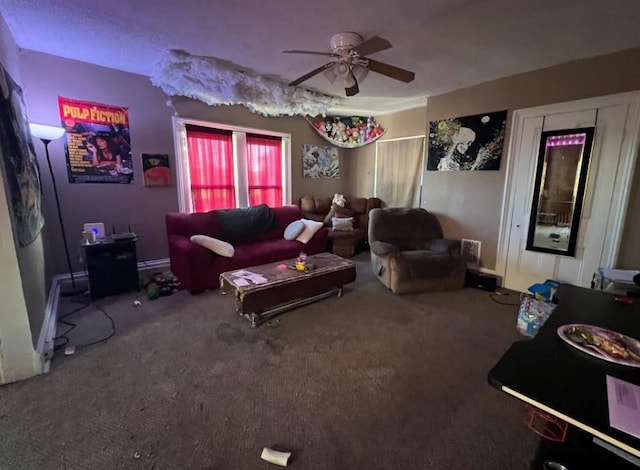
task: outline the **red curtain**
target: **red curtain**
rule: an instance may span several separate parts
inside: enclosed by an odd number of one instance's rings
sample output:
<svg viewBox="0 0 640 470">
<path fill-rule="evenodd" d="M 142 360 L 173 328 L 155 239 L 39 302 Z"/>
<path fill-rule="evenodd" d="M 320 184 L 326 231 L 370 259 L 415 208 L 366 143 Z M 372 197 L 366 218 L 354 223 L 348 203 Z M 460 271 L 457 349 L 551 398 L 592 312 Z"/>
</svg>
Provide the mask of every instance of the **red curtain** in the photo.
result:
<svg viewBox="0 0 640 470">
<path fill-rule="evenodd" d="M 246 139 L 247 143 L 247 158 L 249 202 L 251 206 L 265 203 L 271 207 L 278 207 L 283 205 L 282 180 L 282 142 L 280 138 L 271 138 L 263 136 L 258 136 L 249 134 Z"/>
<path fill-rule="evenodd" d="M 194 212 L 203 212 L 215 209 L 235 208 L 236 204 L 234 181 L 233 149 L 231 133 L 209 130 L 187 126 L 187 140 L 190 172 L 191 190 Z"/>
</svg>

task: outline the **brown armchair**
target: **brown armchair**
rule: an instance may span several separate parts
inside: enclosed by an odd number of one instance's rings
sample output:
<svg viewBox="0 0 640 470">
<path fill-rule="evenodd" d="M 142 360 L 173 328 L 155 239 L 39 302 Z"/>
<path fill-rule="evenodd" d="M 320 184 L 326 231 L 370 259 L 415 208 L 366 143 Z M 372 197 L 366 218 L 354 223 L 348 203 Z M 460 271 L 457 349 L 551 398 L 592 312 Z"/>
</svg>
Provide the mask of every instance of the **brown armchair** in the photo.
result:
<svg viewBox="0 0 640 470">
<path fill-rule="evenodd" d="M 440 224 L 435 216 L 422 208 L 377 208 L 369 212 L 369 226 L 368 235 L 373 271 L 382 283 L 397 294 L 426 291 L 442 291 L 462 288 L 464 283 L 466 264 L 460 253 L 460 241 L 445 239 Z"/>
</svg>

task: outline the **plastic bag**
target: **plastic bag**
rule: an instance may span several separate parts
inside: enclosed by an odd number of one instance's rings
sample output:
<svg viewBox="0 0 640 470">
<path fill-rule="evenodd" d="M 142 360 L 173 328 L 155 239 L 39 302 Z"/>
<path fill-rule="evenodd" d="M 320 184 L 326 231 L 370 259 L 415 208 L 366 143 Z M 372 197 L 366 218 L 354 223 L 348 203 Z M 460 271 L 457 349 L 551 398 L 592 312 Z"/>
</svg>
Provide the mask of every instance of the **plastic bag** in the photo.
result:
<svg viewBox="0 0 640 470">
<path fill-rule="evenodd" d="M 523 298 L 520 306 L 517 319 L 517 329 L 520 334 L 530 337 L 534 337 L 537 333 L 539 329 L 546 321 L 556 305 L 552 303 L 539 300 L 529 296 Z"/>
</svg>

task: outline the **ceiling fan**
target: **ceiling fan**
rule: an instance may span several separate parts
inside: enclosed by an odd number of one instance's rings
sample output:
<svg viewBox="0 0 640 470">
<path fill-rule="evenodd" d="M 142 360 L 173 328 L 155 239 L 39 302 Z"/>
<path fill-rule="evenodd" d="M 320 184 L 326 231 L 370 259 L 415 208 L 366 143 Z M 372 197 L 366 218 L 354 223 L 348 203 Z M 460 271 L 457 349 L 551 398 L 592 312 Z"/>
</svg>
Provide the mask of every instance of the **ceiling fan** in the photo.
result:
<svg viewBox="0 0 640 470">
<path fill-rule="evenodd" d="M 332 52 L 309 51 L 303 50 L 285 50 L 284 53 L 324 55 L 335 59 L 317 68 L 289 83 L 290 86 L 296 86 L 322 72 L 332 84 L 338 77 L 343 79 L 344 83 L 346 96 L 353 96 L 359 93 L 358 83 L 363 81 L 370 70 L 406 83 L 411 82 L 415 77 L 415 73 L 407 70 L 366 57 L 371 54 L 391 48 L 391 44 L 385 39 L 375 36 L 365 40 L 359 34 L 351 32 L 343 32 L 333 35 L 330 41 Z"/>
</svg>

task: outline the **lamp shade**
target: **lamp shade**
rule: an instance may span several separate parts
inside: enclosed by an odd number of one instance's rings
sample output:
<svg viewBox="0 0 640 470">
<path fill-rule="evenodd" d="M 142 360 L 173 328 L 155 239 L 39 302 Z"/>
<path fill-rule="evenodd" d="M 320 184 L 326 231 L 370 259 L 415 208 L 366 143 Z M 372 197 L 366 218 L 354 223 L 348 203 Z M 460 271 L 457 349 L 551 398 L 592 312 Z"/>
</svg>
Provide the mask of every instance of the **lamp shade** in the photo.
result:
<svg viewBox="0 0 640 470">
<path fill-rule="evenodd" d="M 353 74 L 351 73 L 349 73 L 344 79 L 344 84 L 345 88 L 350 88 L 356 85 L 356 81 Z"/>
<path fill-rule="evenodd" d="M 337 61 L 334 66 L 334 71 L 336 75 L 345 79 L 350 72 L 350 67 L 346 62 L 342 61 Z"/>
<path fill-rule="evenodd" d="M 40 139 L 50 141 L 55 140 L 63 136 L 65 132 L 65 129 L 60 127 L 40 124 L 33 123 L 29 123 L 31 135 Z"/>
<path fill-rule="evenodd" d="M 354 76 L 358 83 L 362 83 L 367 76 L 370 68 L 360 65 L 357 64 L 353 66 L 352 71 Z"/>
<path fill-rule="evenodd" d="M 323 75 L 327 78 L 329 82 L 333 85 L 336 79 L 336 74 L 333 68 L 331 67 L 329 68 L 327 68 L 323 73 Z"/>
</svg>

